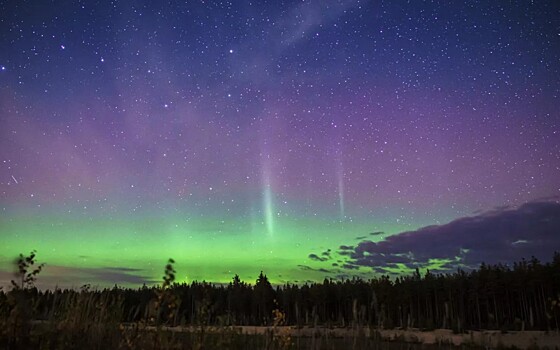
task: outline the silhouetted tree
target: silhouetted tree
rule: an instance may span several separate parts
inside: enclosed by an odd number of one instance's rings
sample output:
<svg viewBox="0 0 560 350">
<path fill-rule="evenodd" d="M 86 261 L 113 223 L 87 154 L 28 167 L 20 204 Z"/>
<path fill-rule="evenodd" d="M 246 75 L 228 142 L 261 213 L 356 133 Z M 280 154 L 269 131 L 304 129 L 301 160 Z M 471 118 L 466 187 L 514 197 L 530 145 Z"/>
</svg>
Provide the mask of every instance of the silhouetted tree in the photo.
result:
<svg viewBox="0 0 560 350">
<path fill-rule="evenodd" d="M 256 281 L 254 289 L 253 303 L 254 313 L 257 322 L 261 322 L 264 324 L 268 324 L 271 318 L 272 314 L 272 310 L 274 309 L 275 293 L 266 275 L 261 271 Z"/>
</svg>

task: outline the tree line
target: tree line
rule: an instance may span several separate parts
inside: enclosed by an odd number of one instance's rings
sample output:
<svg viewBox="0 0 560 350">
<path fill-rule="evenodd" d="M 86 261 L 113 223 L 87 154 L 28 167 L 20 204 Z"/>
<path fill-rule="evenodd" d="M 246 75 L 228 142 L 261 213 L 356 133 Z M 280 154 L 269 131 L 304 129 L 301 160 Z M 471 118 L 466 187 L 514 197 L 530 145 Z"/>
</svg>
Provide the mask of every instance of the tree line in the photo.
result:
<svg viewBox="0 0 560 350">
<path fill-rule="evenodd" d="M 0 291 L 0 319 L 8 320 L 20 304 L 13 301 L 25 297 L 28 317 L 38 320 L 55 320 L 71 313 L 117 322 L 144 322 L 171 325 L 271 325 L 275 323 L 275 315 L 281 312 L 283 324 L 302 326 L 369 326 L 383 328 L 417 328 L 424 329 L 447 328 L 458 332 L 481 329 L 520 330 L 557 330 L 560 316 L 560 253 L 555 253 L 551 261 L 544 263 L 534 258 L 517 262 L 511 266 L 482 264 L 478 269 L 470 271 L 457 270 L 453 273 L 420 273 L 418 269 L 413 274 L 392 279 L 388 276 L 374 277 L 368 280 L 357 278 L 342 280 L 325 279 L 322 283 L 290 284 L 273 287 L 262 271 L 253 285 L 245 282 L 236 275 L 228 285 L 218 285 L 205 282 L 175 283 L 172 260 L 166 265 L 164 283 L 159 286 L 135 289 L 113 288 L 94 290 L 84 287 L 80 290 L 61 289 L 40 291 L 31 284 L 22 282 L 10 291 Z"/>
</svg>

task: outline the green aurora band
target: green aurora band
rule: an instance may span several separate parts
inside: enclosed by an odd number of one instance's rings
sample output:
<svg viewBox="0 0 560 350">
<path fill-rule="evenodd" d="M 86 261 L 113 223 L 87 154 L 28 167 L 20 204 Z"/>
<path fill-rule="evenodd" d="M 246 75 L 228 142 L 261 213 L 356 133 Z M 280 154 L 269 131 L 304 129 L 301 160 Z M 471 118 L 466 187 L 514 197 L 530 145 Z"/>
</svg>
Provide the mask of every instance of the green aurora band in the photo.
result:
<svg viewBox="0 0 560 350">
<path fill-rule="evenodd" d="M 0 268 L 8 270 L 18 254 L 37 249 L 39 262 L 48 263 L 42 275 L 47 276 L 50 284 L 76 287 L 79 283 L 106 286 L 114 283 L 101 280 L 88 280 L 88 276 L 58 276 L 53 266 L 59 267 L 63 266 L 82 269 L 115 268 L 133 269 L 140 275 L 155 282 L 160 280 L 164 264 L 169 257 L 175 259 L 179 282 L 188 282 L 193 280 L 226 283 L 236 274 L 251 283 L 262 269 L 273 283 L 319 281 L 327 277 L 336 278 L 336 273 L 326 273 L 319 270 L 330 265 L 310 259 L 309 254 L 332 250 L 333 261 L 342 260 L 343 256 L 337 256 L 336 251 L 341 244 L 348 244 L 348 232 L 354 232 L 356 236 L 364 236 L 373 231 L 383 231 L 390 234 L 412 229 L 410 225 L 399 223 L 387 223 L 387 219 L 378 224 L 373 220 L 351 218 L 344 221 L 338 220 L 336 213 L 301 217 L 272 213 L 274 198 L 265 185 L 263 209 L 248 218 L 230 217 L 225 214 L 189 218 L 173 209 L 164 210 L 156 209 L 133 212 L 125 216 L 114 216 L 103 214 L 93 216 L 81 214 L 79 208 L 62 213 L 62 209 L 56 210 L 29 209 L 5 210 L 9 219 L 2 221 L 3 245 Z M 363 277 L 372 276 L 372 272 L 365 267 L 351 274 Z M 374 242 L 382 237 L 370 237 Z M 338 270 L 341 275 L 349 271 Z M 3 285 L 9 281 L 4 277 Z M 132 285 L 126 282 L 118 284 Z"/>
</svg>

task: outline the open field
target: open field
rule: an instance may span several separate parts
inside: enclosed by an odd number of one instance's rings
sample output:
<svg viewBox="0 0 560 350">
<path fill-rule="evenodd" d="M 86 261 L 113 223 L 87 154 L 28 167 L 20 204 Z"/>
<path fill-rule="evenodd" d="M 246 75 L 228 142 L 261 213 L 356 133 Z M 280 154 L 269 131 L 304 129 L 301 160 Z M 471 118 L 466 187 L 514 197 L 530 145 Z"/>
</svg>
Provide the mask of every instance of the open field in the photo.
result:
<svg viewBox="0 0 560 350">
<path fill-rule="evenodd" d="M 423 331 L 415 329 L 405 330 L 396 329 L 390 330 L 381 330 L 365 327 L 343 328 L 309 327 L 280 326 L 276 327 L 253 326 L 227 327 L 230 332 L 244 335 L 255 336 L 289 337 L 293 339 L 302 340 L 306 343 L 314 339 L 319 339 L 343 344 L 354 340 L 363 343 L 366 338 L 369 343 L 381 343 L 386 345 L 390 343 L 425 345 L 436 345 L 440 346 L 485 348 L 550 349 L 560 349 L 560 333 L 556 332 L 533 331 L 505 332 L 488 330 L 480 331 L 469 331 L 460 335 L 446 329 L 439 329 L 431 331 Z M 165 331 L 182 333 L 186 332 L 195 334 L 201 330 L 197 327 L 163 327 Z M 224 333 L 224 327 L 208 327 L 203 330 L 209 334 L 219 335 Z M 146 331 L 155 331 L 157 327 L 147 327 Z"/>
<path fill-rule="evenodd" d="M 494 348 L 502 346 L 507 348 L 512 347 L 523 349 L 535 348 L 534 347 L 555 349 L 560 347 L 560 333 L 554 332 L 535 331 L 509 332 L 503 333 L 499 331 L 472 331 L 462 334 L 455 334 L 451 330 L 441 329 L 431 331 L 409 330 L 378 330 L 367 328 L 359 329 L 337 328 L 308 328 L 280 327 L 275 331 L 280 334 L 287 333 L 295 337 L 302 337 L 325 336 L 339 338 L 353 338 L 362 334 L 367 337 L 380 337 L 384 341 L 394 341 L 410 343 L 433 344 L 473 345 L 488 348 Z M 268 331 L 268 327 L 241 327 L 243 333 L 252 334 L 263 334 Z M 376 331 L 379 335 L 375 335 Z"/>
<path fill-rule="evenodd" d="M 440 329 L 431 331 L 410 330 L 381 330 L 365 327 L 339 328 L 279 326 L 275 327 L 253 326 L 208 327 L 190 326 L 186 327 L 148 326 L 141 324 L 105 324 L 91 325 L 86 329 L 63 323 L 43 322 L 32 322 L 26 338 L 0 336 L 0 349 L 166 349 L 310 349 L 323 350 L 374 349 L 395 350 L 446 349 L 560 349 L 560 334 L 556 332 L 528 331 L 503 333 L 498 331 L 472 331 L 462 334 L 456 334 L 449 330 Z"/>
</svg>

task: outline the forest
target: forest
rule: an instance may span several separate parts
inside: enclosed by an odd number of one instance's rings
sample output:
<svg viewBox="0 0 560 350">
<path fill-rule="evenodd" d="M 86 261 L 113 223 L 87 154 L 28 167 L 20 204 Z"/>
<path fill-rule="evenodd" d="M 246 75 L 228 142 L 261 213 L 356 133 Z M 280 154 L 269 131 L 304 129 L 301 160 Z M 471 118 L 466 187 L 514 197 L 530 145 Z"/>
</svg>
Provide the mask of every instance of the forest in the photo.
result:
<svg viewBox="0 0 560 350">
<path fill-rule="evenodd" d="M 392 279 L 387 276 L 372 277 L 368 280 L 357 279 L 337 280 L 325 279 L 323 283 L 272 285 L 262 271 L 254 284 L 243 282 L 236 274 L 228 285 L 221 285 L 204 282 L 176 283 L 172 258 L 165 267 L 162 284 L 151 287 L 144 286 L 138 289 L 110 288 L 96 291 L 85 285 L 79 290 L 61 289 L 40 291 L 33 285 L 43 265 L 35 264 L 33 252 L 29 257 L 19 256 L 18 276 L 9 290 L 0 290 L 0 319 L 4 326 L 11 322 L 19 322 L 17 317 L 39 321 L 50 321 L 64 319 L 71 315 L 99 320 L 108 319 L 118 323 L 145 323 L 171 326 L 184 325 L 197 325 L 236 326 L 249 325 L 271 326 L 277 321 L 280 314 L 283 325 L 345 327 L 358 324 L 385 329 L 393 328 L 431 330 L 438 328 L 451 329 L 455 332 L 485 329 L 506 330 L 557 330 L 560 316 L 560 253 L 555 253 L 550 262 L 544 263 L 534 258 L 517 262 L 511 266 L 482 264 L 478 269 L 470 271 L 459 270 L 453 273 L 437 274 L 428 271 L 422 275 L 418 270 L 413 274 Z"/>
</svg>

